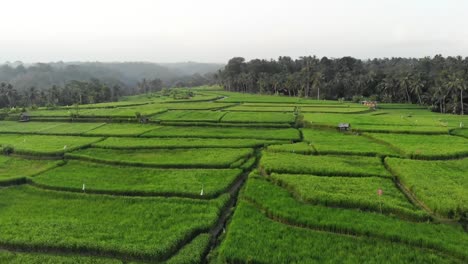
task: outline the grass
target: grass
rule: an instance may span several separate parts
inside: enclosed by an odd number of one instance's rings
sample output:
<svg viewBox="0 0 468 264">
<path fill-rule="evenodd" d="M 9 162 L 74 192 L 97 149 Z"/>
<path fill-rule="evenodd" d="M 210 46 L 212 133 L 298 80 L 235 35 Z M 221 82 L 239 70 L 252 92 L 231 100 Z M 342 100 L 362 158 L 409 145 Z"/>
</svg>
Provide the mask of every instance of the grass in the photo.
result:
<svg viewBox="0 0 468 264">
<path fill-rule="evenodd" d="M 243 112 L 288 112 L 292 113 L 294 111 L 295 107 L 291 105 L 292 106 L 281 106 L 269 105 L 263 106 L 258 104 L 256 105 L 240 105 L 232 107 L 229 107 L 227 110 L 231 112 L 238 112 L 236 111 Z"/>
<path fill-rule="evenodd" d="M 392 146 L 397 149 L 399 149 L 402 154 L 410 158 L 417 159 L 443 159 L 464 157 L 468 156 L 468 140 L 463 138 L 449 135 L 409 135 L 387 134 L 370 134 L 366 134 L 374 139 Z"/>
<path fill-rule="evenodd" d="M 200 233 L 208 231 L 216 222 L 219 212 L 227 200 L 227 196 L 223 196 L 217 199 L 208 201 L 173 198 L 130 198 L 77 194 L 40 190 L 27 186 L 4 188 L 0 193 L 0 244 L 30 250 L 57 249 L 67 252 L 111 255 L 117 257 L 131 257 L 152 260 L 160 260 L 168 257 L 189 239 Z"/>
<path fill-rule="evenodd" d="M 227 139 L 231 138 L 246 139 L 257 139 L 280 140 L 298 140 L 300 139 L 298 130 L 291 128 L 281 128 L 277 129 L 261 128 L 256 128 L 254 129 L 250 128 L 228 127 L 204 127 L 182 126 L 164 126 L 146 133 L 141 136 L 144 137 L 187 137 L 210 138 L 223 138 Z"/>
<path fill-rule="evenodd" d="M 137 136 L 160 127 L 148 124 L 124 124 L 110 123 L 103 126 L 97 128 L 86 133 L 86 135 L 101 136 Z"/>
<path fill-rule="evenodd" d="M 382 212 L 420 220 L 428 218 L 427 214 L 410 203 L 401 191 L 396 188 L 395 184 L 389 179 L 374 177 L 348 178 L 350 177 L 326 177 L 310 175 L 284 174 L 279 174 L 273 173 L 271 176 L 273 180 L 290 190 L 297 199 L 314 204 L 321 204 L 327 206 L 337 206 L 347 208 L 356 208 L 378 212 Z M 383 190 L 382 197 L 377 194 L 379 189 Z"/>
<path fill-rule="evenodd" d="M 191 103 L 166 103 L 158 104 L 158 107 L 166 108 L 170 110 L 214 110 L 234 105 L 236 104 L 229 103 L 225 103 L 205 102 L 193 102 Z"/>
<path fill-rule="evenodd" d="M 392 132 L 409 133 L 447 133 L 449 128 L 459 128 L 459 122 L 468 123 L 468 117 L 456 115 L 434 113 L 424 109 L 386 109 L 368 113 L 349 115 L 350 114 L 328 113 L 304 113 L 305 120 L 315 125 L 337 126 L 340 123 L 351 123 L 353 129 L 361 131 Z"/>
<path fill-rule="evenodd" d="M 79 192 L 82 192 L 82 185 L 85 184 L 86 192 L 97 193 L 104 193 L 120 195 L 128 195 L 177 196 L 203 198 L 215 197 L 226 191 L 242 172 L 240 169 L 160 169 L 105 165 L 101 164 L 77 161 L 69 161 L 66 165 L 50 170 L 31 179 L 34 183 L 47 188 Z M 204 197 L 200 197 L 201 188 L 204 190 Z"/>
<path fill-rule="evenodd" d="M 59 136 L 31 135 L 6 134 L 0 137 L 0 147 L 12 146 L 14 148 L 14 152 L 18 154 L 35 155 L 58 155 L 81 148 L 101 140 L 101 138 L 85 137 Z"/>
<path fill-rule="evenodd" d="M 259 147 L 272 144 L 284 143 L 286 141 L 276 140 L 248 139 L 229 139 L 207 138 L 142 138 L 120 137 L 111 137 L 93 144 L 93 147 L 107 148 L 112 149 L 147 149 L 170 148 L 248 148 Z"/>
<path fill-rule="evenodd" d="M 167 149 L 145 150 L 113 150 L 98 148 L 88 148 L 65 154 L 67 157 L 102 162 L 114 164 L 157 167 L 172 168 L 229 168 L 231 164 L 241 159 L 244 159 L 253 154 L 253 149 L 247 148 L 227 148 L 223 149 L 215 148 L 193 149 Z"/>
<path fill-rule="evenodd" d="M 320 100 L 306 99 L 297 97 L 293 97 L 276 95 L 265 95 L 242 93 L 231 92 L 223 91 L 218 92 L 211 92 L 212 94 L 216 94 L 222 96 L 227 96 L 218 102 L 241 103 L 270 103 L 291 104 L 324 105 L 342 105 L 344 104 L 337 101 L 329 100 Z"/>
<path fill-rule="evenodd" d="M 350 154 L 355 155 L 374 156 L 378 155 L 382 156 L 393 155 L 393 156 L 398 155 L 398 152 L 382 143 L 378 143 L 366 137 L 349 133 L 342 133 L 335 131 L 309 129 L 302 129 L 304 140 L 312 144 L 316 151 L 321 154 L 343 154 L 345 155 Z"/>
<path fill-rule="evenodd" d="M 102 126 L 102 123 L 71 123 L 49 122 L 27 122 L 5 121 L 0 121 L 0 133 L 10 133 L 33 134 L 55 134 L 74 135 L 78 135 L 96 128 Z"/>
<path fill-rule="evenodd" d="M 123 262 L 119 260 L 115 259 L 107 258 L 92 256 L 84 256 L 62 255 L 54 255 L 42 253 L 17 252 L 2 250 L 0 249 L 0 263 L 18 264 L 22 264 L 26 263 L 31 264 L 58 263 L 65 264 L 122 264 Z"/>
<path fill-rule="evenodd" d="M 184 264 L 203 263 L 204 253 L 209 250 L 209 244 L 211 237 L 209 234 L 200 234 L 188 244 L 183 247 L 179 252 L 168 260 L 165 264 Z"/>
<path fill-rule="evenodd" d="M 406 187 L 410 189 L 416 196 L 420 200 L 430 208 L 437 213 L 452 218 L 457 218 L 461 215 L 468 212 L 468 158 L 458 160 L 442 161 L 422 161 L 390 158 L 386 158 L 385 162 L 390 169 Z"/>
<path fill-rule="evenodd" d="M 267 150 L 271 152 L 284 152 L 297 153 L 307 155 L 313 154 L 317 153 L 315 149 L 312 145 L 312 144 L 305 142 L 298 142 L 296 143 L 282 144 L 272 145 L 267 147 Z"/>
<path fill-rule="evenodd" d="M 218 122 L 222 117 L 226 113 L 217 111 L 209 111 L 203 110 L 199 111 L 187 110 L 179 110 L 175 111 L 170 111 L 151 117 L 152 120 L 170 121 L 193 122 Z"/>
<path fill-rule="evenodd" d="M 409 262 L 420 263 L 458 263 L 456 259 L 429 251 L 405 245 L 393 243 L 376 239 L 370 239 L 361 237 L 345 236 L 337 234 L 321 232 L 287 225 L 273 221 L 264 216 L 251 205 L 244 201 L 240 201 L 229 228 L 229 232 L 220 247 L 217 258 L 213 263 L 405 263 Z"/>
<path fill-rule="evenodd" d="M 229 112 L 221 118 L 221 122 L 238 123 L 293 123 L 296 117 L 291 113 L 279 113 L 257 112 Z"/>
<path fill-rule="evenodd" d="M 279 173 L 304 174 L 311 174 L 323 176 L 349 176 L 360 177 L 375 176 L 390 177 L 389 173 L 381 163 L 380 159 L 375 157 L 367 157 L 355 156 L 351 157 L 347 156 L 316 156 L 296 154 L 264 152 L 260 164 L 261 168 L 268 173 L 274 172 Z"/>
<path fill-rule="evenodd" d="M 456 129 L 451 132 L 454 135 L 461 136 L 467 138 L 468 138 L 468 129 L 466 128 L 462 128 L 464 129 Z"/>
<path fill-rule="evenodd" d="M 468 254 L 466 250 L 468 246 L 468 237 L 462 228 L 443 224 L 437 224 L 425 222 L 409 222 L 395 217 L 391 217 L 377 213 L 365 212 L 353 209 L 334 208 L 302 203 L 293 198 L 287 190 L 259 178 L 250 177 L 242 193 L 243 200 L 249 201 L 257 206 L 271 218 L 289 224 L 308 228 L 347 235 L 355 235 L 382 239 L 391 242 L 437 250 L 452 256 L 456 256 L 464 260 L 468 259 Z M 280 252 L 288 252 L 281 250 Z"/>
<path fill-rule="evenodd" d="M 3 183 L 7 183 L 12 180 L 29 176 L 32 176 L 49 169 L 54 167 L 61 163 L 61 161 L 51 160 L 32 160 L 20 158 L 9 157 L 0 155 L 0 186 Z"/>
</svg>

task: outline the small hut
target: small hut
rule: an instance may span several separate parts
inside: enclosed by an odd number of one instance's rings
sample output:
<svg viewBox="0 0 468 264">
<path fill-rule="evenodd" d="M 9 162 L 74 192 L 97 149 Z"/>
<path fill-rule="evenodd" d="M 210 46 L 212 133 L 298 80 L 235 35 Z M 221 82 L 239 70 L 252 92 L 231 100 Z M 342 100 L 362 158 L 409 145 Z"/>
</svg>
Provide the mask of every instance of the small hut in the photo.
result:
<svg viewBox="0 0 468 264">
<path fill-rule="evenodd" d="M 352 126 L 348 123 L 339 123 L 337 127 L 339 131 L 349 131 L 351 127 Z"/>
<path fill-rule="evenodd" d="M 361 104 L 370 108 L 374 110 L 377 108 L 377 101 L 361 101 Z"/>
<path fill-rule="evenodd" d="M 24 112 L 20 114 L 20 118 L 19 121 L 22 122 L 26 122 L 30 121 L 30 117 L 28 113 Z"/>
<path fill-rule="evenodd" d="M 139 120 L 140 123 L 145 124 L 149 122 L 149 118 L 147 117 L 140 117 Z"/>
</svg>

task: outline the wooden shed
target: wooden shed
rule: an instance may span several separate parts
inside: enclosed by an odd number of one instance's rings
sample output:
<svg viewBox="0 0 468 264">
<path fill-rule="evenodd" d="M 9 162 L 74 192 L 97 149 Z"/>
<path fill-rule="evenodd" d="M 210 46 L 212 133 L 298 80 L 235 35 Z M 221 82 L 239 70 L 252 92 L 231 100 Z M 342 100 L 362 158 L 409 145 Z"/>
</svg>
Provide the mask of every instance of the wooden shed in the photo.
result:
<svg viewBox="0 0 468 264">
<path fill-rule="evenodd" d="M 347 123 L 339 123 L 337 127 L 339 131 L 349 131 L 351 128 L 351 124 Z"/>
<path fill-rule="evenodd" d="M 20 114 L 20 118 L 19 121 L 22 122 L 26 122 L 30 121 L 30 117 L 28 113 L 24 112 Z"/>
</svg>

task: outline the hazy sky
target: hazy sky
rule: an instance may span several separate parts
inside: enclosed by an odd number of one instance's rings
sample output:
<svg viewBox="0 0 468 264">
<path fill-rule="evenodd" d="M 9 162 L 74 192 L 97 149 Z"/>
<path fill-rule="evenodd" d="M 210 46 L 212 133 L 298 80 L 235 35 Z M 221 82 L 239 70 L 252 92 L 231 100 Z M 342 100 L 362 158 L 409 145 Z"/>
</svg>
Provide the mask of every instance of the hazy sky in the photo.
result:
<svg viewBox="0 0 468 264">
<path fill-rule="evenodd" d="M 333 57 L 354 56 L 359 58 L 400 56 L 405 57 L 431 56 L 436 54 L 468 56 L 468 1 L 458 0 L 290 0 L 283 1 L 267 0 L 165 0 L 0 0 L 0 62 L 20 60 L 25 62 L 72 61 L 142 61 L 165 62 L 188 61 L 211 62 L 225 62 L 231 57 L 242 56 L 247 59 L 258 58 L 276 58 L 281 55 L 293 56 L 312 55 Z"/>
</svg>

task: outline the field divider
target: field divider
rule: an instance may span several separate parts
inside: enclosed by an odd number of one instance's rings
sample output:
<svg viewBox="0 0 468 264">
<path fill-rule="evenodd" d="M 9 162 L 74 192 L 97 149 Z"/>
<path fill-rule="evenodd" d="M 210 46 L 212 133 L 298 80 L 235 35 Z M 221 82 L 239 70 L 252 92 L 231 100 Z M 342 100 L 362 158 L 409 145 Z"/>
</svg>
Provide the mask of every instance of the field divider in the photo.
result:
<svg viewBox="0 0 468 264">
<path fill-rule="evenodd" d="M 200 228 L 189 231 L 187 234 L 168 250 L 158 255 L 140 254 L 111 249 L 106 249 L 97 247 L 82 245 L 58 246 L 43 244 L 32 244 L 20 243 L 0 242 L 0 249 L 4 249 L 9 251 L 13 251 L 31 253 L 42 253 L 56 255 L 75 255 L 95 257 L 102 257 L 122 260 L 126 262 L 130 261 L 145 262 L 150 263 L 167 261 L 186 245 L 199 235 L 204 233 L 208 233 L 210 230 L 206 228 Z"/>
<path fill-rule="evenodd" d="M 166 121 L 162 121 L 161 120 L 160 125 L 167 126 L 187 126 L 194 127 L 192 126 L 201 127 L 240 127 L 245 128 L 243 127 L 252 128 L 289 128 L 292 126 L 288 123 L 237 123 L 215 122 L 200 122 L 196 121 L 192 122 L 188 122 Z"/>
<path fill-rule="evenodd" d="M 20 177 L 16 177 L 5 179 L 1 179 L 0 182 L 0 187 L 6 187 L 10 186 L 19 185 L 27 184 L 27 179 L 26 177 L 18 176 Z"/>
<path fill-rule="evenodd" d="M 347 203 L 347 204 L 330 201 L 326 203 L 321 202 L 317 201 L 304 200 L 297 192 L 294 187 L 290 185 L 286 182 L 279 179 L 276 179 L 270 176 L 267 176 L 266 180 L 279 187 L 289 192 L 292 197 L 296 200 L 305 204 L 314 205 L 321 205 L 327 207 L 333 208 L 348 209 L 358 209 L 367 212 L 379 212 L 379 207 L 373 208 L 367 206 L 367 208 L 363 208 L 359 203 Z M 430 220 L 430 218 L 424 217 L 402 212 L 397 209 L 384 209 L 383 213 L 387 215 L 390 214 L 394 214 L 403 220 L 414 222 L 418 222 Z M 391 181 L 393 180 L 387 177 L 386 180 Z M 315 174 L 310 176 L 316 176 Z"/>
<path fill-rule="evenodd" d="M 0 187 L 7 187 L 11 186 L 18 185 L 28 184 L 28 178 L 36 176 L 48 171 L 64 165 L 66 164 L 66 161 L 62 161 L 54 165 L 39 171 L 31 175 L 27 176 L 18 176 L 6 179 L 0 179 Z"/>
<path fill-rule="evenodd" d="M 222 189 L 215 192 L 210 193 L 202 195 L 193 193 L 193 194 L 188 193 L 168 192 L 137 191 L 128 191 L 106 190 L 96 190 L 88 188 L 84 192 L 80 186 L 75 188 L 71 187 L 66 187 L 52 186 L 45 184 L 38 183 L 34 181 L 34 177 L 24 177 L 20 178 L 21 182 L 20 184 L 28 184 L 34 187 L 46 190 L 58 191 L 63 192 L 69 192 L 94 195 L 106 195 L 128 197 L 154 197 L 177 198 L 184 198 L 200 200 L 210 200 L 219 198 L 220 196 L 230 192 L 233 187 L 241 178 L 243 173 L 240 173 L 229 185 Z M 2 183 L 0 180 L 0 187 Z"/>
<path fill-rule="evenodd" d="M 215 169 L 230 168 L 230 164 L 224 165 L 225 164 L 215 165 L 203 165 L 201 164 L 197 165 L 175 164 L 155 164 L 140 162 L 132 162 L 117 160 L 111 160 L 95 158 L 89 156 L 72 154 L 73 153 L 65 153 L 65 159 L 69 159 L 89 161 L 91 162 L 107 164 L 114 165 L 121 165 L 137 167 L 163 168 L 172 169 L 211 169 L 209 168 Z"/>
<path fill-rule="evenodd" d="M 261 152 L 261 148 L 255 148 L 254 154 L 255 160 L 251 167 L 243 171 L 243 172 L 234 183 L 230 188 L 229 192 L 230 196 L 230 199 L 226 205 L 219 218 L 217 223 L 211 231 L 212 239 L 210 243 L 210 250 L 206 252 L 204 257 L 205 261 L 204 263 L 208 263 L 207 257 L 210 251 L 212 251 L 221 244 L 222 238 L 223 240 L 223 235 L 226 231 L 234 213 L 237 208 L 236 206 L 238 202 L 240 192 L 253 168 L 257 166 L 260 160 Z"/>
<path fill-rule="evenodd" d="M 456 221 L 452 219 L 447 218 L 436 213 L 429 207 L 423 202 L 417 198 L 417 197 L 404 183 L 400 181 L 400 178 L 396 173 L 388 164 L 385 158 L 383 161 L 384 166 L 391 174 L 396 187 L 403 193 L 408 200 L 410 202 L 414 205 L 427 212 L 433 219 L 434 220 L 440 223 L 447 224 L 451 224 L 458 225 Z"/>
</svg>

